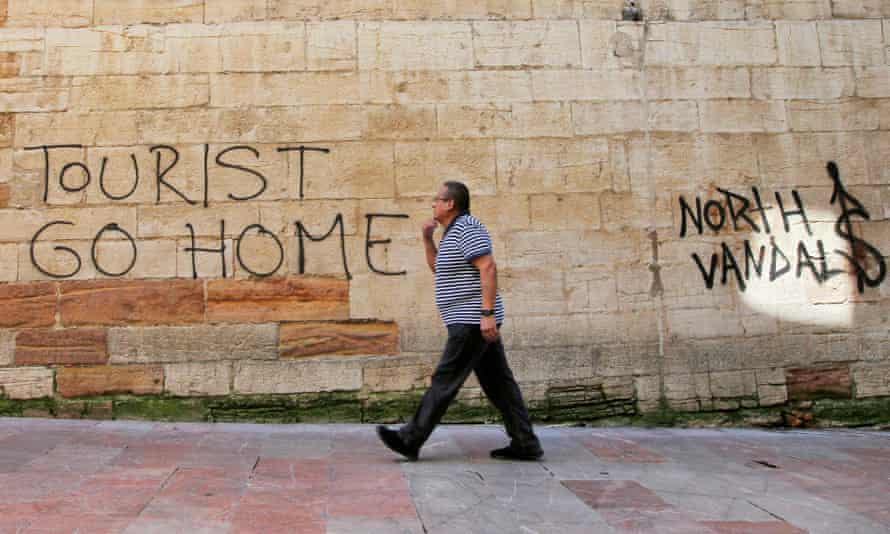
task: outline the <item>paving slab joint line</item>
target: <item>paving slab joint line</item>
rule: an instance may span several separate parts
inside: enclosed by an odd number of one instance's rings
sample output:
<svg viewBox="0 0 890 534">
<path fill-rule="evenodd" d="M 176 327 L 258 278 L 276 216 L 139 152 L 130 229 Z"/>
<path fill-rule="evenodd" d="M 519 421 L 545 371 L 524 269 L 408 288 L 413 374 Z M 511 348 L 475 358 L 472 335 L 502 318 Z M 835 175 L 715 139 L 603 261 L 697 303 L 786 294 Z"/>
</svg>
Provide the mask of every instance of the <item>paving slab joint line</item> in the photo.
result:
<svg viewBox="0 0 890 534">
<path fill-rule="evenodd" d="M 756 508 L 783 522 L 783 523 L 790 524 L 784 518 L 757 504 L 751 501 L 746 499 L 746 502 Z"/>
</svg>

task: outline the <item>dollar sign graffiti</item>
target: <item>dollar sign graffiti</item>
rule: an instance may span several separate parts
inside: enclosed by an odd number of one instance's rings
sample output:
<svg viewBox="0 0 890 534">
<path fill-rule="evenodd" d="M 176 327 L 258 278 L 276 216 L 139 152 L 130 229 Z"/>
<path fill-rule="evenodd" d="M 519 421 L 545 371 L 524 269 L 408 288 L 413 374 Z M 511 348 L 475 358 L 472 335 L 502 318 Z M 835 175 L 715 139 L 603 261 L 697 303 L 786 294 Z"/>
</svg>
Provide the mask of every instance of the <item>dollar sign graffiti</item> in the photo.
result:
<svg viewBox="0 0 890 534">
<path fill-rule="evenodd" d="M 833 191 L 830 202 L 833 206 L 837 202 L 842 210 L 835 224 L 835 231 L 840 237 L 849 242 L 853 251 L 864 249 L 875 261 L 878 271 L 874 277 L 870 277 L 866 268 L 867 260 L 857 258 L 844 250 L 836 249 L 835 252 L 847 259 L 856 271 L 858 289 L 861 294 L 864 290 L 865 286 L 876 287 L 884 281 L 886 274 L 886 265 L 882 253 L 876 247 L 855 235 L 851 219 L 854 215 L 870 221 L 869 213 L 858 200 L 846 190 L 840 178 L 837 164 L 831 160 L 827 165 L 827 171 L 833 182 Z"/>
</svg>

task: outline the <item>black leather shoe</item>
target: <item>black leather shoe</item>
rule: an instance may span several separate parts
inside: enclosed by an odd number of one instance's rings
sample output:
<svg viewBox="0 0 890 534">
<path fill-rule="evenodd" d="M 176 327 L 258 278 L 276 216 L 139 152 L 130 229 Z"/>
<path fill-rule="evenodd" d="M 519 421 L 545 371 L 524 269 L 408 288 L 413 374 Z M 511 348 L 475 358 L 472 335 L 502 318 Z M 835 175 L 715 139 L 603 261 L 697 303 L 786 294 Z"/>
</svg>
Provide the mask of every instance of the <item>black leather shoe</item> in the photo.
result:
<svg viewBox="0 0 890 534">
<path fill-rule="evenodd" d="M 396 431 L 389 429 L 382 425 L 376 427 L 378 436 L 386 447 L 412 461 L 416 461 L 418 458 L 419 450 L 408 447 L 402 440 Z"/>
<path fill-rule="evenodd" d="M 543 455 L 543 451 L 539 448 L 535 450 L 523 450 L 515 448 L 511 446 L 508 446 L 503 448 L 492 450 L 490 454 L 492 458 L 504 460 L 533 461 L 539 460 Z"/>
</svg>

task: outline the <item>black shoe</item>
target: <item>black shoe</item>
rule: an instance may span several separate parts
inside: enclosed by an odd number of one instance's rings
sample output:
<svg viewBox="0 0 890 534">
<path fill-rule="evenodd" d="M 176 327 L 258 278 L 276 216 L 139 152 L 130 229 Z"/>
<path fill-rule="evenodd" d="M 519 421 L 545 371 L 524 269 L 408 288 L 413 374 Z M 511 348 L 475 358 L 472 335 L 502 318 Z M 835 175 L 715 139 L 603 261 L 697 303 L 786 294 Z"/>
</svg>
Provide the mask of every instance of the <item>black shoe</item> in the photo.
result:
<svg viewBox="0 0 890 534">
<path fill-rule="evenodd" d="M 503 448 L 493 450 L 489 453 L 492 458 L 504 460 L 533 461 L 537 461 L 543 456 L 543 452 L 540 448 L 529 450 L 524 450 L 516 448 L 512 446 L 508 446 Z"/>
<path fill-rule="evenodd" d="M 376 427 L 378 436 L 386 447 L 412 461 L 416 461 L 418 458 L 419 450 L 410 448 L 405 444 L 396 431 L 389 429 L 382 425 Z"/>
</svg>

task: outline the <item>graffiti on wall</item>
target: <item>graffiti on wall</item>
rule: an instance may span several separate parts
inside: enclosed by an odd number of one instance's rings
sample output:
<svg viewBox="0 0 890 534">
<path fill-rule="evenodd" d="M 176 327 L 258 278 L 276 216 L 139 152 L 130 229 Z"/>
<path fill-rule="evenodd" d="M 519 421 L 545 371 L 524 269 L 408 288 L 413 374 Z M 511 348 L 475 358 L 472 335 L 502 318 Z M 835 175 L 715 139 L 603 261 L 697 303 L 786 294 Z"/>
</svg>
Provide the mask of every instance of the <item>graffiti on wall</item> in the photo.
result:
<svg viewBox="0 0 890 534">
<path fill-rule="evenodd" d="M 790 198 L 778 191 L 774 192 L 775 205 L 766 205 L 757 186 L 752 187 L 750 196 L 721 188 L 716 189 L 722 196 L 721 200 L 710 199 L 703 202 L 697 195 L 692 202 L 681 195 L 678 200 L 681 213 L 680 237 L 684 238 L 694 232 L 701 236 L 707 229 L 718 235 L 723 231 L 745 231 L 770 236 L 769 244 L 752 245 L 751 240 L 745 238 L 740 249 L 735 250 L 725 241 L 720 242 L 720 252 L 713 252 L 707 261 L 697 253 L 692 253 L 691 257 L 702 276 L 705 286 L 711 290 L 718 281 L 724 286 L 733 278 L 742 293 L 753 279 L 774 281 L 786 276 L 800 278 L 806 272 L 819 284 L 845 273 L 850 273 L 855 277 L 858 290 L 861 294 L 866 288 L 879 286 L 885 279 L 887 267 L 882 252 L 860 235 L 855 222 L 871 220 L 870 214 L 861 202 L 845 187 L 836 162 L 828 162 L 826 169 L 833 186 L 829 203 L 838 209 L 839 213 L 833 223 L 834 234 L 850 248 L 828 248 L 822 239 L 815 238 L 808 212 L 798 191 L 791 189 Z M 790 234 L 795 223 L 801 226 L 807 238 L 797 240 L 796 245 L 783 247 L 774 236 L 778 233 Z M 771 224 L 766 212 L 776 209 L 781 219 L 781 226 Z"/>
<path fill-rule="evenodd" d="M 209 199 L 211 160 L 219 167 L 244 173 L 245 178 L 256 182 L 255 191 L 244 195 L 227 194 L 228 199 L 234 202 L 245 202 L 261 199 L 268 186 L 268 180 L 259 170 L 231 162 L 226 155 L 238 152 L 249 152 L 255 159 L 260 160 L 260 152 L 248 145 L 229 146 L 220 150 L 211 158 L 210 145 L 203 144 L 203 178 L 202 199 L 191 198 L 167 179 L 169 174 L 180 162 L 180 152 L 170 145 L 153 145 L 148 150 L 155 158 L 152 178 L 155 186 L 155 203 L 161 203 L 161 191 L 171 192 L 181 201 L 198 209 L 210 209 Z M 259 223 L 252 223 L 241 229 L 234 241 L 234 257 L 240 267 L 253 276 L 266 277 L 279 273 L 285 258 L 284 246 L 280 237 Z M 132 271 L 139 256 L 139 245 L 132 232 L 114 221 L 110 221 L 97 230 L 92 240 L 89 259 L 97 271 L 108 277 L 121 277 Z M 26 146 L 25 150 L 41 151 L 43 156 L 43 201 L 48 202 L 50 188 L 58 186 L 64 193 L 75 194 L 84 191 L 92 182 L 93 176 L 88 165 L 81 161 L 65 161 L 57 174 L 50 173 L 56 162 L 51 161 L 59 149 L 83 149 L 81 144 Z M 343 215 L 337 212 L 329 229 L 324 233 L 312 233 L 304 220 L 294 220 L 292 226 L 298 249 L 298 272 L 304 274 L 309 243 L 325 241 L 338 232 L 343 273 L 348 279 L 352 278 L 348 265 Z M 35 268 L 45 276 L 60 279 L 74 277 L 81 269 L 84 261 L 78 251 L 63 245 L 54 246 L 54 251 L 71 256 L 75 266 L 67 272 L 53 272 L 39 262 L 35 253 L 36 245 L 43 240 L 51 240 L 53 227 L 75 225 L 71 220 L 54 220 L 45 224 L 36 231 L 30 241 L 30 258 Z M 406 271 L 390 271 L 377 267 L 372 259 L 372 250 L 377 246 L 389 244 L 390 238 L 372 238 L 372 224 L 377 219 L 404 219 L 410 216 L 399 213 L 365 213 L 364 253 L 369 271 L 378 275 L 393 276 L 405 275 Z M 97 256 L 98 244 L 112 235 L 131 244 L 132 257 L 127 267 L 116 272 L 104 268 Z M 222 277 L 228 277 L 225 256 L 226 221 L 220 220 L 219 247 L 198 247 L 194 225 L 188 222 L 183 223 L 189 233 L 191 244 L 183 250 L 190 253 L 193 279 L 198 277 L 197 254 L 219 254 L 222 265 Z M 331 150 L 325 147 L 300 145 L 276 147 L 277 153 L 295 152 L 299 154 L 298 172 L 295 177 L 299 200 L 305 199 L 305 181 L 308 171 L 307 159 L 309 154 L 330 154 Z M 131 153 L 132 170 L 132 185 L 126 193 L 112 194 L 105 185 L 108 157 L 103 157 L 99 166 L 97 182 L 102 195 L 109 201 L 125 201 L 131 198 L 139 187 L 140 171 L 136 155 Z M 277 259 L 273 268 L 261 271 L 254 267 L 242 250 L 242 244 L 248 237 L 265 239 L 270 256 Z M 81 177 L 77 183 L 72 184 L 72 175 Z"/>
</svg>

